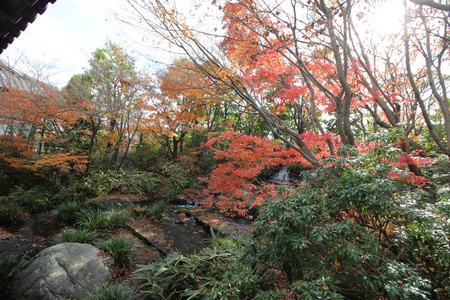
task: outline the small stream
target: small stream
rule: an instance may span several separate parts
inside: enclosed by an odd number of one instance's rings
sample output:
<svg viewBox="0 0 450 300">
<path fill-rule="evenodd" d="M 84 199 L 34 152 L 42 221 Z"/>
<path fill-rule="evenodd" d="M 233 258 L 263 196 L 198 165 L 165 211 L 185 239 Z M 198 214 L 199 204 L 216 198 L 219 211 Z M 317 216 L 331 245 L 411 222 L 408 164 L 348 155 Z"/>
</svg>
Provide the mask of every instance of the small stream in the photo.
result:
<svg viewBox="0 0 450 300">
<path fill-rule="evenodd" d="M 288 165 L 286 165 L 282 167 L 282 169 L 275 174 L 269 179 L 268 183 L 278 185 L 286 185 L 290 184 L 290 173 L 288 167 Z"/>
<path fill-rule="evenodd" d="M 171 206 L 164 216 L 162 222 L 161 227 L 164 233 L 165 238 L 173 243 L 171 248 L 176 249 L 184 254 L 189 254 L 198 253 L 199 251 L 207 246 L 206 240 L 211 239 L 210 235 L 203 226 L 199 225 L 194 217 L 189 213 L 190 209 L 198 208 L 196 206 L 184 205 L 177 205 L 175 206 Z"/>
<path fill-rule="evenodd" d="M 129 223 L 129 228 L 139 237 L 155 248 L 163 256 L 175 251 L 178 251 L 185 255 L 198 253 L 206 247 L 210 247 L 211 243 L 210 227 L 219 232 L 224 236 L 230 237 L 236 241 L 244 234 L 244 243 L 248 243 L 250 240 L 251 221 L 244 218 L 234 218 L 226 217 L 218 211 L 212 210 L 204 210 L 195 203 L 190 203 L 183 205 L 171 205 L 161 220 L 151 220 L 145 217 L 141 217 L 137 219 L 132 219 Z"/>
<path fill-rule="evenodd" d="M 185 204 L 171 205 L 161 220 L 147 220 L 144 224 L 138 223 L 131 227 L 140 235 L 151 243 L 161 254 L 166 255 L 174 251 L 178 251 L 185 255 L 198 253 L 204 248 L 210 246 L 211 237 L 210 234 L 210 226 L 216 231 L 219 230 L 222 234 L 237 240 L 244 234 L 244 243 L 250 243 L 250 237 L 251 221 L 244 218 L 229 218 L 217 211 L 206 211 L 200 208 L 197 202 L 189 201 L 185 201 Z M 282 185 L 290 185 L 290 177 L 288 166 L 283 166 L 280 170 L 272 176 L 268 182 L 271 184 Z M 143 208 L 151 203 L 146 204 L 142 203 Z"/>
<path fill-rule="evenodd" d="M 192 202 L 192 205 L 171 205 L 161 219 L 156 219 L 152 220 L 146 217 L 132 218 L 129 222 L 129 228 L 139 237 L 155 248 L 160 254 L 165 255 L 173 252 L 178 251 L 185 255 L 197 253 L 208 245 L 207 240 L 211 238 L 210 234 L 205 229 L 205 227 L 198 223 L 191 212 L 200 208 Z M 151 203 L 147 204 L 141 203 L 141 207 L 151 206 Z"/>
</svg>

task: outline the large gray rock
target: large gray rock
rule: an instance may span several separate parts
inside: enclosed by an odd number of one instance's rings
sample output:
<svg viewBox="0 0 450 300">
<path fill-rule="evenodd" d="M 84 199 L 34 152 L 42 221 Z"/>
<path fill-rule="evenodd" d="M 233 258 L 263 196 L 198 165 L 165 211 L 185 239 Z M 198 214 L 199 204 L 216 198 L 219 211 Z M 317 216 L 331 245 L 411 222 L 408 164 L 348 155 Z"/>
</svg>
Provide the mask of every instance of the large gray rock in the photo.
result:
<svg viewBox="0 0 450 300">
<path fill-rule="evenodd" d="M 11 285 L 11 292 L 14 299 L 78 299 L 96 291 L 111 279 L 111 274 L 109 268 L 112 264 L 111 258 L 105 258 L 97 254 L 101 251 L 92 245 L 71 243 L 63 243 L 48 248 L 39 253 L 36 258 L 29 267 L 17 274 L 14 278 Z"/>
</svg>

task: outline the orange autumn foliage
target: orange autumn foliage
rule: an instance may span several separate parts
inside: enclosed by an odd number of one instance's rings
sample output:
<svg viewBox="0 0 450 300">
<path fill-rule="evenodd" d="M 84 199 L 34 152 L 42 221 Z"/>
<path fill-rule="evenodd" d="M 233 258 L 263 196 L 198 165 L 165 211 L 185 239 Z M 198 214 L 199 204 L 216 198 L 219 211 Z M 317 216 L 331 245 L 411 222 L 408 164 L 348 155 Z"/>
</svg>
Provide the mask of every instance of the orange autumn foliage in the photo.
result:
<svg viewBox="0 0 450 300">
<path fill-rule="evenodd" d="M 205 192 L 207 196 L 201 203 L 206 207 L 216 207 L 224 213 L 246 215 L 249 209 L 262 204 L 262 200 L 277 194 L 277 185 L 258 182 L 258 177 L 264 169 L 270 169 L 277 166 L 291 164 L 311 165 L 296 151 L 292 149 L 287 149 L 282 145 L 271 141 L 267 138 L 262 138 L 231 131 L 227 131 L 210 139 L 203 145 L 213 150 L 215 158 L 219 165 L 211 174 L 209 178 L 200 178 L 209 185 Z M 326 137 L 317 136 L 310 132 L 306 132 L 305 135 L 309 135 L 316 140 L 311 139 L 311 146 L 321 158 L 329 156 L 325 141 Z"/>
<path fill-rule="evenodd" d="M 47 154 L 40 156 L 38 160 L 30 162 L 23 166 L 32 171 L 37 175 L 42 176 L 46 176 L 52 170 L 57 170 L 60 172 L 66 173 L 72 171 L 79 173 L 85 172 L 86 166 L 87 162 L 88 164 L 87 156 L 77 155 L 72 154 L 74 153 L 58 153 L 54 154 Z"/>
<path fill-rule="evenodd" d="M 85 155 L 77 155 L 71 151 L 68 141 L 67 133 L 75 122 L 83 116 L 81 104 L 59 91 L 49 86 L 35 82 L 28 90 L 8 87 L 8 91 L 0 94 L 0 112 L 3 117 L 0 121 L 6 133 L 0 137 L 0 159 L 5 168 L 31 170 L 35 175 L 46 177 L 52 169 L 65 172 L 73 171 L 84 172 L 86 165 Z M 38 145 L 43 145 L 47 142 L 58 145 L 58 151 L 65 151 L 65 153 L 48 154 L 38 155 L 37 151 Z M 24 139 L 20 134 L 26 134 L 30 138 Z"/>
</svg>

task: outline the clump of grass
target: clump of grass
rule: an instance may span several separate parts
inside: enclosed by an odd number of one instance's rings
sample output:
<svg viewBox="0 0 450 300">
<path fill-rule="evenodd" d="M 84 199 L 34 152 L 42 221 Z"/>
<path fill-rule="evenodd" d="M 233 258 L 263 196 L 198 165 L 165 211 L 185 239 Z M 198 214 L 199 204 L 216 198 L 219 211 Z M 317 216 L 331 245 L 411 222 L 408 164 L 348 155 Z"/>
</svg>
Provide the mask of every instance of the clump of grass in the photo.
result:
<svg viewBox="0 0 450 300">
<path fill-rule="evenodd" d="M 131 300 L 133 295 L 133 290 L 121 284 L 110 284 L 105 287 L 99 292 L 96 294 L 91 295 L 88 297 L 84 299 L 86 300 Z"/>
<path fill-rule="evenodd" d="M 88 229 L 74 229 L 70 228 L 65 230 L 64 230 L 61 235 L 60 235 L 52 240 L 53 244 L 68 243 L 91 243 L 91 241 L 95 238 L 97 234 L 94 232 Z"/>
<path fill-rule="evenodd" d="M 85 209 L 89 209 L 89 205 L 87 202 L 71 201 L 67 201 L 60 204 L 57 209 L 57 213 L 59 217 L 67 221 L 72 221 L 76 220 L 77 216 L 77 213 Z"/>
<path fill-rule="evenodd" d="M 110 239 L 97 245 L 98 248 L 107 252 L 110 253 L 114 260 L 115 264 L 122 267 L 125 266 L 129 259 L 132 250 L 134 246 L 134 241 L 123 238 L 117 238 L 115 239 Z"/>
<path fill-rule="evenodd" d="M 124 227 L 128 219 L 128 215 L 125 210 L 113 209 L 114 210 L 105 211 L 97 209 L 82 209 L 77 215 L 78 223 L 81 227 L 91 229 L 93 230 L 103 228 L 107 228 L 111 229 L 115 228 Z"/>
<path fill-rule="evenodd" d="M 169 204 L 165 201 L 162 200 L 158 202 L 153 204 L 148 210 L 148 213 L 152 216 L 156 218 L 161 218 L 165 213 L 169 207 Z"/>
<path fill-rule="evenodd" d="M 5 281 L 11 278 L 20 268 L 25 260 L 25 259 L 23 255 L 21 255 L 10 254 L 0 259 L 0 280 L 4 282 Z"/>
<path fill-rule="evenodd" d="M 1 207 L 0 208 L 0 224 L 9 224 L 13 223 L 18 220 L 19 217 L 23 210 L 17 203 L 13 202 L 9 204 Z"/>
<path fill-rule="evenodd" d="M 113 209 L 113 210 L 106 211 L 105 213 L 107 220 L 107 227 L 111 229 L 116 228 L 124 227 L 125 226 L 127 221 L 128 221 L 128 215 L 126 211 L 124 210 Z"/>
<path fill-rule="evenodd" d="M 77 224 L 82 227 L 85 228 L 93 230 L 107 227 L 107 225 L 108 219 L 106 215 L 102 210 L 90 208 L 86 208 L 88 209 L 83 209 L 79 211 L 76 215 L 77 221 L 78 219 Z"/>
</svg>

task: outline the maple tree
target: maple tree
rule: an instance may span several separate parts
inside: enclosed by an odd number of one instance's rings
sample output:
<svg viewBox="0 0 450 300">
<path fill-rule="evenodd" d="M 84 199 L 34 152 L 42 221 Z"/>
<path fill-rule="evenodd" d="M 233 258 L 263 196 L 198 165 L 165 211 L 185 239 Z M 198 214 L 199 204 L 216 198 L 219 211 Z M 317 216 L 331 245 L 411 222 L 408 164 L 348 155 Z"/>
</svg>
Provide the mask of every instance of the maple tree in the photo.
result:
<svg viewBox="0 0 450 300">
<path fill-rule="evenodd" d="M 276 196 L 278 187 L 273 184 L 259 181 L 258 178 L 264 170 L 269 170 L 279 166 L 299 164 L 308 167 L 314 166 L 293 149 L 287 149 L 279 142 L 273 142 L 268 139 L 244 134 L 234 131 L 226 131 L 217 136 L 212 136 L 203 146 L 212 149 L 215 158 L 218 162 L 218 166 L 211 173 L 208 178 L 202 178 L 207 184 L 205 191 L 205 198 L 200 202 L 206 207 L 214 207 L 225 213 L 245 216 L 254 207 L 260 206 L 265 199 Z M 301 135 L 306 141 L 314 141 L 306 146 L 314 150 L 316 156 L 322 159 L 330 156 L 328 149 L 327 141 L 331 140 L 338 145 L 339 141 L 335 138 L 316 135 L 308 130 Z"/>
<path fill-rule="evenodd" d="M 81 116 L 80 103 L 65 94 L 50 86 L 29 78 L 25 86 L 7 86 L 7 91 L 1 93 L 0 109 L 2 116 L 6 116 L 0 120 L 4 125 L 5 132 L 1 139 L 1 152 L 0 156 L 5 169 L 11 174 L 18 170 L 27 170 L 58 183 L 62 174 L 66 174 L 70 171 L 80 172 L 84 170 L 86 162 L 83 151 L 70 142 L 70 128 Z"/>
<path fill-rule="evenodd" d="M 291 5 L 282 5 L 272 10 L 269 3 L 259 1 L 213 2 L 222 14 L 224 38 L 218 47 L 204 43 L 203 37 L 199 31 L 190 30 L 181 13 L 158 1 L 151 5 L 143 7 L 136 3 L 135 8 L 152 13 L 157 21 L 148 22 L 160 35 L 185 52 L 207 77 L 224 92 L 237 96 L 256 112 L 268 125 L 274 137 L 282 139 L 289 147 L 296 149 L 318 168 L 320 162 L 306 146 L 294 126 L 303 126 L 325 136 L 329 134 L 321 114 L 332 116 L 334 128 L 344 144 L 355 145 L 357 130 L 363 130 L 367 136 L 367 126 L 372 126 L 375 132 L 378 126 L 390 129 L 396 127 L 402 128 L 404 138 L 408 142 L 417 121 L 417 102 L 413 99 L 405 73 L 406 65 L 398 67 L 399 57 L 395 52 L 402 50 L 399 43 L 379 48 L 386 52 L 384 58 L 370 39 L 362 39 L 357 27 L 376 7 L 369 2 L 364 3 L 327 1 L 296 2 Z M 287 121 L 282 115 L 289 109 L 293 111 L 292 115 L 301 120 L 296 122 Z M 307 18 L 301 18 L 298 12 L 307 12 Z M 373 118 L 373 126 L 368 121 L 369 116 Z M 332 142 L 328 144 L 331 152 L 333 152 Z"/>
<path fill-rule="evenodd" d="M 255 206 L 260 205 L 262 199 L 267 198 L 267 193 L 273 194 L 274 190 L 259 190 L 255 182 L 257 177 L 265 167 L 273 167 L 282 164 L 286 164 L 287 160 L 283 159 L 281 151 L 284 149 L 279 145 L 271 142 L 267 139 L 262 139 L 257 137 L 244 135 L 237 132 L 227 131 L 217 137 L 209 139 L 205 146 L 213 149 L 215 159 L 220 163 L 213 171 L 208 179 L 204 179 L 209 184 L 206 193 L 207 197 L 201 201 L 205 207 L 215 207 L 219 209 L 224 213 L 246 215 L 247 211 Z M 258 198 L 252 198 L 255 193 Z M 220 201 L 215 201 L 217 196 Z"/>
<path fill-rule="evenodd" d="M 391 147 L 395 147 L 404 154 L 392 160 L 391 164 L 410 171 L 410 181 L 426 187 L 430 193 L 434 193 L 424 178 L 418 162 L 420 145 L 416 144 L 422 133 L 427 116 L 416 113 L 420 104 L 411 83 L 399 33 L 395 33 L 380 46 L 375 45 L 375 35 L 366 35 L 358 28 L 381 4 L 368 1 L 297 1 L 274 8 L 266 1 L 213 1 L 212 5 L 221 15 L 222 32 L 217 34 L 221 41 L 208 43 L 215 35 L 190 27 L 183 13 L 160 1 L 144 5 L 132 0 L 134 7 L 143 18 L 148 11 L 153 19 L 148 19 L 146 24 L 165 39 L 185 53 L 187 57 L 222 94 L 227 95 L 236 103 L 241 101 L 239 118 L 257 114 L 267 127 L 254 134 L 281 140 L 290 150 L 299 152 L 306 163 L 314 168 L 321 168 L 324 157 L 341 157 L 337 152 L 340 145 L 349 145 L 360 151 L 370 146 L 369 138 L 374 135 L 386 134 L 394 136 L 386 140 Z M 254 177 L 245 178 L 246 166 L 220 164 L 207 184 L 218 193 L 227 194 L 232 188 L 239 190 L 239 185 L 253 184 Z M 210 205 L 234 205 L 249 206 L 238 191 L 232 202 L 226 199 L 211 201 Z M 400 180 L 405 180 L 401 172 L 389 174 Z M 240 155 L 237 146 L 232 143 L 237 162 Z M 436 105 L 429 105 L 428 110 L 436 109 Z M 214 32 L 221 31 L 214 27 Z"/>
<path fill-rule="evenodd" d="M 172 159 L 176 159 L 183 150 L 183 146 L 186 135 L 194 131 L 211 130 L 217 118 L 218 106 L 220 102 L 211 89 L 209 81 L 200 76 L 198 68 L 188 60 L 180 60 L 174 62 L 165 72 L 161 72 L 158 76 L 157 85 L 160 91 L 159 93 L 152 92 L 148 102 L 148 106 L 150 113 L 146 120 L 146 130 L 162 141 L 169 153 Z"/>
<path fill-rule="evenodd" d="M 73 97 L 83 102 L 83 120 L 90 126 L 87 133 L 90 137 L 88 149 L 88 156 L 90 160 L 96 138 L 100 130 L 107 128 L 109 132 L 105 135 L 106 149 L 112 153 L 112 165 L 120 168 L 132 142 L 138 132 L 145 110 L 145 86 L 147 82 L 143 75 L 136 71 L 133 59 L 119 46 L 109 41 L 106 46 L 95 50 L 90 61 L 90 68 L 83 74 L 73 76 L 65 90 L 73 95 Z M 125 153 L 119 162 L 119 153 L 122 149 Z"/>
<path fill-rule="evenodd" d="M 142 117 L 142 101 L 138 94 L 139 88 L 139 75 L 135 69 L 134 62 L 132 58 L 120 47 L 110 42 L 103 49 L 96 49 L 90 62 L 90 69 L 87 73 L 92 83 L 91 87 L 92 99 L 91 104 L 95 110 L 100 112 L 108 120 L 109 126 L 108 147 L 113 154 L 112 161 L 112 165 L 116 165 L 119 151 L 124 141 L 126 132 L 129 138 L 126 148 L 128 150 L 130 140 L 134 137 Z M 134 130 L 129 130 L 132 125 Z M 123 158 L 119 165 L 123 163 Z"/>
</svg>

